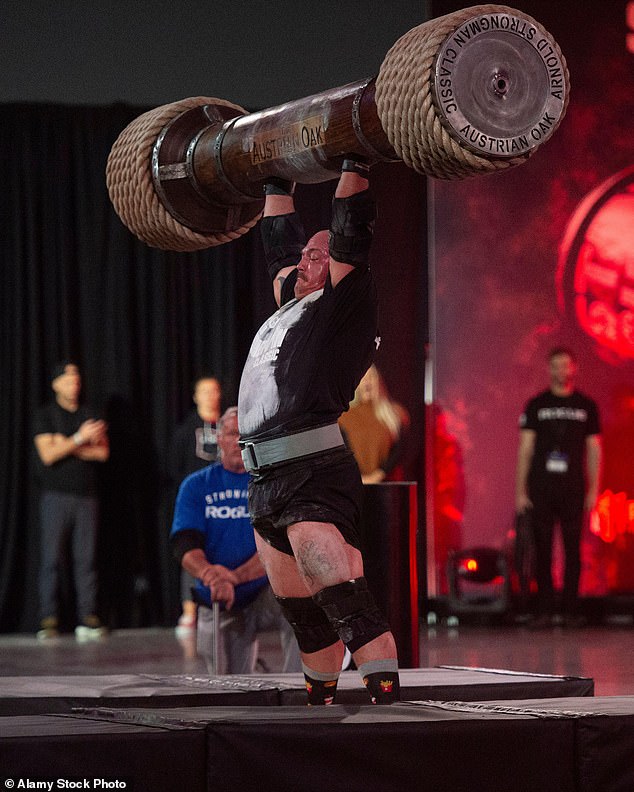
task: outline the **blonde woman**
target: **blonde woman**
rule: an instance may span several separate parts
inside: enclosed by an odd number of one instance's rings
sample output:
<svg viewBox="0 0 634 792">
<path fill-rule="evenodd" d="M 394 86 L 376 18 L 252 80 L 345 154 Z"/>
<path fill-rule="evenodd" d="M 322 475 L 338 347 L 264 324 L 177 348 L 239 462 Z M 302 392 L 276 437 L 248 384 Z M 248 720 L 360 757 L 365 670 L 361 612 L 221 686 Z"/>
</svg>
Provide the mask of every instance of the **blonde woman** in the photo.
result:
<svg viewBox="0 0 634 792">
<path fill-rule="evenodd" d="M 392 481 L 398 478 L 396 466 L 401 456 L 403 434 L 409 423 L 409 416 L 403 407 L 390 399 L 386 387 L 376 366 L 372 365 L 359 383 L 349 410 L 340 417 L 339 424 L 355 457 L 361 473 L 363 484 L 376 484 L 389 477 Z"/>
</svg>

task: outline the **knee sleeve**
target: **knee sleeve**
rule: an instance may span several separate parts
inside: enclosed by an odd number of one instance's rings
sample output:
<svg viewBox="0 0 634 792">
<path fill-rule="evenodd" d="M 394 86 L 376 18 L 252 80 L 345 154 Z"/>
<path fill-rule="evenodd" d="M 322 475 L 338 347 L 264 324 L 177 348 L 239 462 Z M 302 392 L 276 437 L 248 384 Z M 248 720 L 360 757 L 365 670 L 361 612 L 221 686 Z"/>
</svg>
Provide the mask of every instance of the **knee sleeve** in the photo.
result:
<svg viewBox="0 0 634 792">
<path fill-rule="evenodd" d="M 368 256 L 373 235 L 373 230 L 376 213 L 374 201 L 368 190 L 345 198 L 335 198 L 333 202 L 329 244 L 329 252 L 334 260 L 355 266 L 362 266 L 367 265 Z"/>
<path fill-rule="evenodd" d="M 376 605 L 373 597 L 367 586 L 365 576 L 326 588 L 313 596 L 313 600 L 323 609 L 332 626 L 348 649 L 353 653 L 375 638 L 389 631 L 389 625 Z"/>
<path fill-rule="evenodd" d="M 294 598 L 282 597 L 276 597 L 284 615 L 293 628 L 300 650 L 305 653 L 312 653 L 328 647 L 337 642 L 339 638 L 321 607 L 316 604 L 311 597 Z"/>
</svg>

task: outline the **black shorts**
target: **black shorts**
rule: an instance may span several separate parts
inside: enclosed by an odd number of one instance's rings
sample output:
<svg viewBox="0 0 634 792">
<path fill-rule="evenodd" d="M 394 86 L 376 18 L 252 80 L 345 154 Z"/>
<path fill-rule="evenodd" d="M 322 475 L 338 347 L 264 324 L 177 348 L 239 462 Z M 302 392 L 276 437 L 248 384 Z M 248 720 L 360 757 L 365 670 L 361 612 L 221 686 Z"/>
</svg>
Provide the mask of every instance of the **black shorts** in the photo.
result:
<svg viewBox="0 0 634 792">
<path fill-rule="evenodd" d="M 293 553 L 287 534 L 288 527 L 296 523 L 305 521 L 333 523 L 349 545 L 360 549 L 360 540 L 358 530 L 363 486 L 355 458 L 347 448 L 340 448 L 302 460 L 274 467 L 256 476 L 252 475 L 249 485 L 249 511 L 254 528 L 263 539 L 276 549 L 289 555 Z"/>
</svg>

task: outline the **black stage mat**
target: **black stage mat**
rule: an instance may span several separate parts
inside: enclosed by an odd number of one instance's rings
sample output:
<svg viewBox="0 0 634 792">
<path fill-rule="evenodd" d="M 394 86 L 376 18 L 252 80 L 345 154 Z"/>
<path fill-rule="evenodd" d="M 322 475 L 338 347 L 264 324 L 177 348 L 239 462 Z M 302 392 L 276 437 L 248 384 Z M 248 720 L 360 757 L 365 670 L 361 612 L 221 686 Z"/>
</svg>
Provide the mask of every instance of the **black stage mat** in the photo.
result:
<svg viewBox="0 0 634 792">
<path fill-rule="evenodd" d="M 0 715 L 66 713 L 77 707 L 129 707 L 256 706 L 303 705 L 306 701 L 302 674 L 272 674 L 264 676 L 162 676 L 135 674 L 137 675 L 77 676 L 0 677 Z M 544 698 L 570 696 L 593 696 L 594 680 L 585 678 L 539 675 L 502 670 L 452 667 L 400 670 L 403 700 L 424 699 L 473 701 L 495 699 Z M 368 695 L 356 670 L 341 674 L 337 703 L 362 705 L 368 703 Z"/>
<path fill-rule="evenodd" d="M 449 666 L 440 666 L 432 668 L 400 670 L 401 688 L 401 699 L 408 701 L 425 699 L 445 701 L 455 699 L 463 701 L 480 701 L 502 698 L 506 699 L 541 698 L 572 696 L 591 696 L 595 693 L 593 679 L 535 674 L 497 669 L 486 669 Z M 362 686 L 358 672 L 342 673 L 337 690 L 337 704 L 369 704 L 369 694 Z M 282 705 L 300 705 L 305 703 L 303 676 L 299 674 L 281 674 L 276 677 L 280 682 L 280 697 Z"/>
<path fill-rule="evenodd" d="M 156 724 L 152 727 L 65 716 L 37 715 L 28 716 L 0 717 L 0 789 L 38 788 L 43 789 L 124 789 L 135 792 L 173 792 L 180 789 L 189 792 L 206 792 L 206 735 L 203 729 L 176 730 Z M 51 787 L 41 786 L 44 781 L 51 782 Z"/>
<path fill-rule="evenodd" d="M 522 713 L 446 711 L 419 703 L 404 703 L 386 707 L 360 706 L 249 708 L 232 707 L 186 708 L 170 710 L 98 710 L 84 714 L 120 722 L 186 728 L 205 728 L 208 755 L 207 788 L 216 792 L 251 790 L 262 792 L 319 792 L 330 789 L 351 792 L 491 792 L 575 792 L 574 720 L 558 718 L 545 719 Z"/>
<path fill-rule="evenodd" d="M 219 677 L 197 676 L 164 676 L 137 674 L 103 675 L 0 677 L 0 715 L 58 714 L 71 712 L 72 708 L 94 706 L 151 707 L 214 705 L 226 706 L 239 702 L 245 706 L 279 706 L 279 691 L 276 678 L 231 676 Z"/>
<path fill-rule="evenodd" d="M 363 792 L 556 792 L 631 792 L 634 788 L 634 697 L 563 697 L 552 699 L 508 700 L 477 702 L 412 701 L 387 707 L 335 705 L 331 707 L 193 707 L 154 709 L 85 709 L 66 716 L 41 715 L 0 718 L 0 789 L 6 779 L 127 779 L 128 789 L 227 792 L 319 792 L 332 789 Z"/>
<path fill-rule="evenodd" d="M 494 711 L 534 716 L 546 720 L 556 717 L 564 719 L 574 719 L 575 727 L 577 790 L 581 792 L 632 792 L 634 788 L 634 696 L 615 697 L 540 699 L 517 701 L 489 701 L 476 704 L 460 702 L 436 703 L 431 705 L 444 711 L 479 712 L 489 714 Z"/>
</svg>

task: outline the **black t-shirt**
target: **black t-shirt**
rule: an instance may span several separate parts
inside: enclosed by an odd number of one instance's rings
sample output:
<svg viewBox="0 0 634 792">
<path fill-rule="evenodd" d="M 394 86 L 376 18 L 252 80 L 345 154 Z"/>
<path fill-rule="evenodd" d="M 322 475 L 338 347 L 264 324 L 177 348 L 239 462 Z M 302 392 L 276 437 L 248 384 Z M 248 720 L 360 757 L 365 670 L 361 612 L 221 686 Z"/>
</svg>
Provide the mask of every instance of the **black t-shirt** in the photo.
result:
<svg viewBox="0 0 634 792">
<path fill-rule="evenodd" d="M 569 487 L 576 490 L 583 489 L 585 478 L 585 455 L 586 437 L 600 433 L 598 409 L 595 402 L 577 390 L 567 397 L 556 396 L 549 390 L 539 394 L 528 402 L 520 421 L 520 428 L 536 431 L 534 452 L 529 473 L 529 489 L 542 486 Z"/>
<path fill-rule="evenodd" d="M 371 275 L 367 268 L 357 268 L 348 274 L 333 289 L 329 275 L 324 288 L 298 300 L 292 294 L 297 272 L 292 273 L 284 284 L 281 308 L 264 323 L 254 338 L 241 379 L 239 401 L 239 419 L 241 439 L 250 441 L 266 439 L 336 422 L 353 397 L 355 388 L 372 361 L 377 339 L 377 295 Z"/>
<path fill-rule="evenodd" d="M 175 431 L 172 444 L 170 464 L 170 473 L 174 483 L 179 484 L 188 475 L 216 461 L 218 455 L 216 422 L 205 422 L 194 408 Z"/>
<path fill-rule="evenodd" d="M 43 489 L 78 495 L 95 495 L 97 491 L 97 462 L 83 460 L 72 454 L 48 466 L 42 464 L 38 454 L 38 477 Z M 89 407 L 81 406 L 74 412 L 67 411 L 55 401 L 39 409 L 34 418 L 34 436 L 51 433 L 58 433 L 68 437 L 76 433 L 84 421 L 98 417 Z"/>
</svg>

